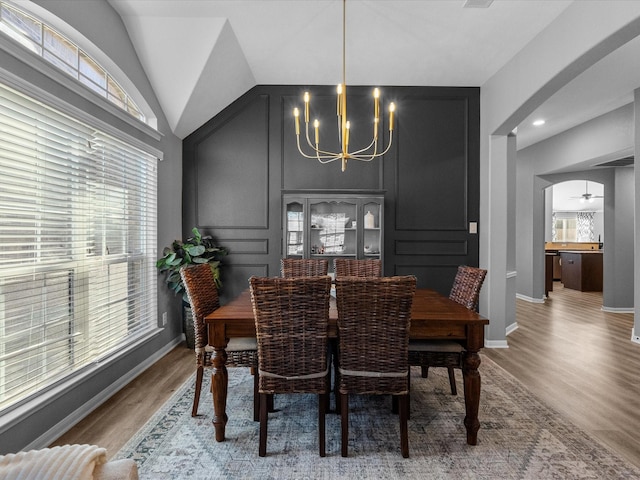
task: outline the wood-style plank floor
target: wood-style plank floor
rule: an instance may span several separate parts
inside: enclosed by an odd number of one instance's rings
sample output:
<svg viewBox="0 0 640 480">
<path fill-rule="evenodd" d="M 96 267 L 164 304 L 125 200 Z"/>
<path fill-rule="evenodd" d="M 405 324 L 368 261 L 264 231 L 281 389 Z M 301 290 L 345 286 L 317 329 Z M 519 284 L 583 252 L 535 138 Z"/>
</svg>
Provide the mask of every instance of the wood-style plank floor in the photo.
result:
<svg viewBox="0 0 640 480">
<path fill-rule="evenodd" d="M 632 342 L 633 314 L 602 312 L 602 292 L 582 292 L 564 288 L 560 282 L 554 282 L 553 290 L 544 304 L 534 304 L 520 300 L 516 301 L 516 319 L 519 327 L 507 337 L 509 349 L 483 349 L 485 354 L 517 378 L 543 402 L 561 413 L 579 427 L 636 465 L 640 467 L 640 410 L 637 405 L 640 398 L 640 345 Z"/>
<path fill-rule="evenodd" d="M 188 349 L 184 343 L 175 348 L 58 439 L 51 445 L 80 444 L 97 445 L 106 448 L 109 460 L 124 445 L 195 371 L 195 351 Z M 200 402 L 211 401 L 211 395 L 202 391 Z"/>
<path fill-rule="evenodd" d="M 508 336 L 509 349 L 484 349 L 484 353 L 516 377 L 546 404 L 559 411 L 579 427 L 640 467 L 640 412 L 637 405 L 640 394 L 640 345 L 630 342 L 634 315 L 602 312 L 602 293 L 584 293 L 563 288 L 559 282 L 555 282 L 553 291 L 545 304 L 533 304 L 517 299 L 517 329 Z M 175 349 L 55 442 L 54 446 L 71 443 L 95 444 L 107 448 L 109 457 L 113 456 L 127 441 L 195 370 L 194 352 L 181 345 Z M 210 396 L 204 391 L 200 402 L 210 401 Z"/>
</svg>

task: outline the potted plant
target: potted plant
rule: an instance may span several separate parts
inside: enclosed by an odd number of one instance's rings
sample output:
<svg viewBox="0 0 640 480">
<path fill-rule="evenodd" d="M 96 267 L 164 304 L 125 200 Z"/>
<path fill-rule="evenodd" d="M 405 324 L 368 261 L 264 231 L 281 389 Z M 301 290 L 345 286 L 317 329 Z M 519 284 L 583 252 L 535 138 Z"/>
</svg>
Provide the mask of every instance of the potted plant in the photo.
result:
<svg viewBox="0 0 640 480">
<path fill-rule="evenodd" d="M 180 273 L 182 266 L 205 263 L 209 264 L 213 272 L 217 287 L 221 289 L 222 283 L 220 277 L 220 257 L 226 255 L 227 250 L 215 244 L 211 236 L 202 236 L 196 226 L 192 230 L 193 236 L 184 240 L 175 240 L 170 246 L 163 249 L 163 256 L 157 260 L 156 265 L 160 273 L 166 273 L 165 280 L 168 286 L 176 295 L 181 294 L 184 307 L 183 326 L 188 348 L 194 348 L 194 338 L 193 319 L 187 296 Z"/>
</svg>

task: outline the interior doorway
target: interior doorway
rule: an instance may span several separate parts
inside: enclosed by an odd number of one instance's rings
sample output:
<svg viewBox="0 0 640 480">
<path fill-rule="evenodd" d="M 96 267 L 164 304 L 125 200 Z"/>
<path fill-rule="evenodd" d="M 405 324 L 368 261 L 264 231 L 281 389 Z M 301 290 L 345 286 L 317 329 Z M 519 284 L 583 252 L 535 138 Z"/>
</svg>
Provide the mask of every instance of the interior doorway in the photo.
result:
<svg viewBox="0 0 640 480">
<path fill-rule="evenodd" d="M 563 288 L 576 289 L 580 291 L 603 291 L 604 252 L 604 184 L 587 180 L 566 180 L 547 187 L 545 194 L 545 285 L 544 290 L 546 298 L 553 292 L 555 284 L 561 283 Z"/>
</svg>

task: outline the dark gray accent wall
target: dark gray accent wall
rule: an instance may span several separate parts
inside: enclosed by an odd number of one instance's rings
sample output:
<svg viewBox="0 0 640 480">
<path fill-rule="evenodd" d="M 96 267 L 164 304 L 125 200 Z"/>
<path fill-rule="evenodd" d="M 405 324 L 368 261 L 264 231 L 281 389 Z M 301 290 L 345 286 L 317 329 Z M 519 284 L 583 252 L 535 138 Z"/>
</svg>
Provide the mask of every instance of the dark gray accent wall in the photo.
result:
<svg viewBox="0 0 640 480">
<path fill-rule="evenodd" d="M 222 301 L 226 302 L 247 287 L 250 275 L 278 275 L 282 241 L 282 192 L 290 190 L 313 190 L 349 192 L 385 191 L 385 274 L 416 274 L 419 285 L 448 293 L 458 264 L 478 265 L 478 234 L 469 234 L 469 222 L 479 222 L 479 88 L 417 87 L 382 87 L 381 111 L 392 101 L 397 105 L 396 122 L 392 147 L 385 157 L 368 162 L 349 161 L 345 172 L 341 172 L 339 162 L 323 165 L 298 153 L 292 111 L 295 105 L 303 109 L 302 97 L 305 88 L 297 86 L 257 86 L 183 140 L 183 232 L 186 236 L 195 225 L 230 250 L 224 259 Z M 311 94 L 311 121 L 317 116 L 321 121 L 320 141 L 324 148 L 337 151 L 335 86 L 307 87 Z M 370 142 L 373 104 L 370 87 L 348 87 L 348 116 L 352 123 L 351 144 L 353 148 Z M 384 144 L 388 141 L 388 125 L 383 122 Z"/>
</svg>

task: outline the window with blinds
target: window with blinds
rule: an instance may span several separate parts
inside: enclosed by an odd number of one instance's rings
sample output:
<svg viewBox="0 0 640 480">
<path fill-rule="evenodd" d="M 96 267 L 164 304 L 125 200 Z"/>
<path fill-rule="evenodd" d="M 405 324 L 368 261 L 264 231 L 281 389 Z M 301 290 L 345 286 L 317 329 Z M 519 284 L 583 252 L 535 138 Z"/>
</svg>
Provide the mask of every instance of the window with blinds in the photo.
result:
<svg viewBox="0 0 640 480">
<path fill-rule="evenodd" d="M 156 328 L 157 315 L 155 258 L 156 238 L 156 157 L 59 112 L 0 83 L 0 410 L 4 410 L 46 389 L 92 363 L 103 359 Z"/>
</svg>

